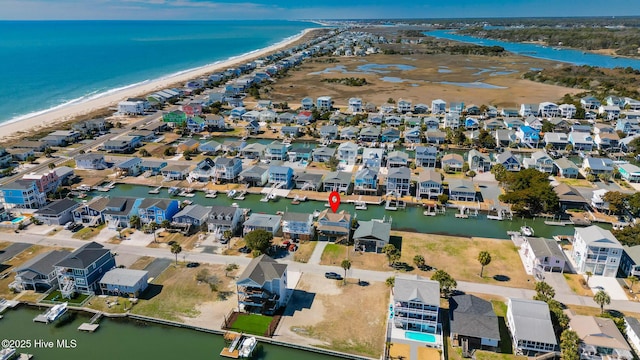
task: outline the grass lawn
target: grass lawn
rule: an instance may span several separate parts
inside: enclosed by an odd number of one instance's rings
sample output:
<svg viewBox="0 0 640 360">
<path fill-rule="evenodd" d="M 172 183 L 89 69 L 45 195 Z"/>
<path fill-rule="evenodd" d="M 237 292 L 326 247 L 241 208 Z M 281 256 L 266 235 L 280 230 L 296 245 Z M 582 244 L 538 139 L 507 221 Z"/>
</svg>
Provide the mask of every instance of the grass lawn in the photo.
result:
<svg viewBox="0 0 640 360">
<path fill-rule="evenodd" d="M 156 243 L 152 242 L 149 243 L 148 247 L 155 248 L 164 247 L 164 245 L 171 241 L 179 243 L 184 250 L 190 250 L 194 248 L 195 244 L 199 238 L 199 234 L 189 236 L 185 236 L 182 234 L 177 232 L 173 233 L 163 231 L 156 235 Z"/>
<path fill-rule="evenodd" d="M 73 306 L 77 306 L 83 303 L 83 302 L 92 295 L 80 294 L 76 294 L 74 298 L 70 299 L 63 298 L 62 294 L 59 290 L 55 290 L 48 295 L 41 301 L 47 301 L 60 303 L 67 302 Z"/>
<path fill-rule="evenodd" d="M 201 313 L 196 307 L 202 303 L 214 301 L 234 294 L 230 290 L 230 278 L 225 276 L 224 265 L 202 265 L 196 268 L 187 268 L 183 266 L 176 267 L 171 265 L 157 277 L 149 287 L 146 292 L 140 295 L 138 304 L 133 307 L 132 312 L 138 314 L 161 318 L 169 320 L 182 322 L 184 317 L 196 317 Z M 215 275 L 219 281 L 218 286 L 219 291 L 212 291 L 208 284 L 196 281 L 196 275 L 204 269 L 208 270 L 210 275 Z"/>
<path fill-rule="evenodd" d="M 109 296 L 105 298 L 101 298 L 97 297 L 88 302 L 85 306 L 86 307 L 107 313 L 123 313 L 130 309 L 132 305 L 129 299 L 127 298 L 113 296 Z M 116 304 L 112 303 L 116 302 Z"/>
<path fill-rule="evenodd" d="M 268 327 L 271 322 L 273 318 L 269 316 L 260 315 L 252 314 L 239 314 L 237 319 L 232 325 L 230 330 L 242 333 L 246 333 L 255 335 L 264 336 L 268 329 Z"/>
<path fill-rule="evenodd" d="M 594 301 L 593 305 L 594 307 L 589 306 L 575 305 L 565 305 L 570 309 L 579 315 L 596 316 L 600 315 L 600 308 Z M 625 312 L 619 311 L 626 316 L 637 317 L 635 318 L 640 318 L 640 313 L 629 312 Z M 612 310 L 616 310 L 615 308 L 607 305 L 605 305 L 604 309 L 606 313 L 606 311 L 610 309 Z"/>
<path fill-rule="evenodd" d="M 563 275 L 569 286 L 574 293 L 578 295 L 592 297 L 593 293 L 591 289 L 582 285 L 581 280 L 585 280 L 583 276 L 579 274 L 569 274 L 565 273 Z"/>
<path fill-rule="evenodd" d="M 146 266 L 147 266 L 155 260 L 155 258 L 148 256 L 143 256 L 139 258 L 130 266 L 129 265 L 129 269 L 142 270 L 146 268 Z"/>
<path fill-rule="evenodd" d="M 310 241 L 306 242 L 302 242 L 298 244 L 298 248 L 294 255 L 294 261 L 304 263 L 308 262 L 317 244 L 317 241 Z"/>
<path fill-rule="evenodd" d="M 71 236 L 75 239 L 88 240 L 94 237 L 100 233 L 101 230 L 105 228 L 105 224 L 102 224 L 96 227 L 85 227 L 80 230 Z"/>
<path fill-rule="evenodd" d="M 575 186 L 579 187 L 592 188 L 594 187 L 592 183 L 591 183 L 585 179 L 564 178 L 560 177 L 556 177 L 555 179 L 560 182 L 566 184 L 570 186 Z"/>
</svg>

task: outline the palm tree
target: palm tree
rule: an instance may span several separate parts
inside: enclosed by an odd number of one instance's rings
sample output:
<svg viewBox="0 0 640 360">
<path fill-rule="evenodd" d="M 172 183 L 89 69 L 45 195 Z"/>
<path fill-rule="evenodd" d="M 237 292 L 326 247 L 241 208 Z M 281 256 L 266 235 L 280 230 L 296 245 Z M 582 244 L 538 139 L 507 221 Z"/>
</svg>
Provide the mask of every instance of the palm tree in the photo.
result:
<svg viewBox="0 0 640 360">
<path fill-rule="evenodd" d="M 593 274 L 591 271 L 587 271 L 585 274 L 587 277 L 586 281 L 587 285 L 588 285 L 590 277 L 594 275 Z"/>
<path fill-rule="evenodd" d="M 157 242 L 156 237 L 156 231 L 159 227 L 159 225 L 154 221 L 153 221 L 148 224 L 149 229 L 152 231 L 154 238 L 154 243 L 156 243 Z"/>
<path fill-rule="evenodd" d="M 341 263 L 341 267 L 343 268 L 345 272 L 344 281 L 346 284 L 347 272 L 351 267 L 351 261 L 348 259 L 343 259 Z"/>
<path fill-rule="evenodd" d="M 604 307 L 605 305 L 609 305 L 611 301 L 609 294 L 602 290 L 599 290 L 594 296 L 594 301 L 600 306 L 602 315 L 604 312 Z"/>
<path fill-rule="evenodd" d="M 385 280 L 385 284 L 390 288 L 393 288 L 395 284 L 395 276 L 391 276 Z"/>
<path fill-rule="evenodd" d="M 421 269 L 424 268 L 425 264 L 425 260 L 423 256 L 418 254 L 414 256 L 413 261 L 417 268 Z"/>
<path fill-rule="evenodd" d="M 633 288 L 635 283 L 639 280 L 637 276 L 633 275 L 626 278 L 631 284 L 630 288 L 630 292 L 634 293 L 633 292 Z"/>
<path fill-rule="evenodd" d="M 398 251 L 394 245 L 392 244 L 387 244 L 383 246 L 382 251 L 387 256 L 389 263 L 389 264 L 391 267 L 393 254 L 397 252 Z"/>
<path fill-rule="evenodd" d="M 178 254 L 182 252 L 182 247 L 177 243 L 173 243 L 175 244 L 171 245 L 171 253 L 175 255 L 176 259 L 176 266 L 177 264 L 178 258 Z"/>
<path fill-rule="evenodd" d="M 166 219 L 161 222 L 161 227 L 165 229 L 169 228 L 171 224 L 170 220 Z"/>
<path fill-rule="evenodd" d="M 141 224 L 141 220 L 139 216 L 137 215 L 132 215 L 129 221 L 130 228 L 138 229 L 139 228 Z"/>
<path fill-rule="evenodd" d="M 487 251 L 481 251 L 478 256 L 478 260 L 482 267 L 481 268 L 480 276 L 482 279 L 483 275 L 483 271 L 485 266 L 489 265 L 492 259 L 490 253 Z"/>
<path fill-rule="evenodd" d="M 471 178 L 473 182 L 473 178 L 477 175 L 475 171 L 471 170 L 467 172 L 467 176 Z"/>
<path fill-rule="evenodd" d="M 222 235 L 225 240 L 230 240 L 233 235 L 233 232 L 230 230 L 225 230 Z"/>
<path fill-rule="evenodd" d="M 567 329 L 562 332 L 561 337 L 561 342 L 562 360 L 579 360 L 579 345 L 580 339 L 575 331 Z"/>
</svg>

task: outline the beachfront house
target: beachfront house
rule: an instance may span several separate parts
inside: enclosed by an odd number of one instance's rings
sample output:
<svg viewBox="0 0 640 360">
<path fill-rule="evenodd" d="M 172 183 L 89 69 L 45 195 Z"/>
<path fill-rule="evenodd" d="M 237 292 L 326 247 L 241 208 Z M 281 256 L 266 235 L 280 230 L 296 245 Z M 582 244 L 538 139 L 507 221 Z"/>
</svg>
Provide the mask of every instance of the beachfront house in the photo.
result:
<svg viewBox="0 0 640 360">
<path fill-rule="evenodd" d="M 293 184 L 294 170 L 290 167 L 286 166 L 274 165 L 270 165 L 268 172 L 268 183 L 272 186 L 280 187 L 286 189 L 291 189 Z"/>
<path fill-rule="evenodd" d="M 579 347 L 580 359 L 603 359 L 632 360 L 636 358 L 632 353 L 631 348 L 618 328 L 613 320 L 609 318 L 581 315 L 573 315 L 570 320 L 569 325 L 570 329 L 576 332 L 580 340 Z"/>
<path fill-rule="evenodd" d="M 616 277 L 621 260 L 623 251 L 623 247 L 611 232 L 603 229 L 595 225 L 584 228 L 576 228 L 575 230 L 573 247 L 570 254 L 576 265 L 576 271 L 581 274 L 589 272 L 597 276 Z"/>
<path fill-rule="evenodd" d="M 70 252 L 65 250 L 54 250 L 36 256 L 14 269 L 15 274 L 16 273 L 14 281 L 9 286 L 10 289 L 14 289 L 18 291 L 29 290 L 38 291 L 42 292 L 57 287 L 58 280 L 54 265 L 69 256 Z"/>
<path fill-rule="evenodd" d="M 110 166 L 106 162 L 103 154 L 91 153 L 86 153 L 84 154 L 80 154 L 75 156 L 76 168 L 83 170 L 103 170 L 108 168 Z"/>
<path fill-rule="evenodd" d="M 350 98 L 348 101 L 348 112 L 350 112 L 354 114 L 362 112 L 363 108 L 362 99 L 360 98 Z"/>
<path fill-rule="evenodd" d="M 469 169 L 479 173 L 485 172 L 490 170 L 491 166 L 491 161 L 488 155 L 480 152 L 474 149 L 471 149 L 468 154 L 468 159 Z"/>
<path fill-rule="evenodd" d="M 307 97 L 306 97 L 301 100 L 301 108 L 308 111 L 309 110 L 313 109 L 314 105 L 314 101 L 313 98 Z"/>
<path fill-rule="evenodd" d="M 160 224 L 165 220 L 171 221 L 173 217 L 179 210 L 179 204 L 178 200 L 172 199 L 150 198 L 144 198 L 140 203 L 138 207 L 138 216 L 143 224 L 148 224 L 154 221 L 156 224 Z"/>
<path fill-rule="evenodd" d="M 442 347 L 441 328 L 441 323 L 439 318 L 440 302 L 440 287 L 438 282 L 421 277 L 417 275 L 396 275 L 393 290 L 392 322 L 393 326 L 391 330 L 391 338 L 405 339 L 410 338 L 424 338 L 416 336 L 415 332 L 420 333 L 431 334 L 432 336 L 428 342 L 421 341 L 419 345 L 425 345 L 431 347 Z"/>
<path fill-rule="evenodd" d="M 416 114 L 427 114 L 429 111 L 429 106 L 425 104 L 421 103 L 414 105 L 413 113 Z"/>
<path fill-rule="evenodd" d="M 134 215 L 138 216 L 138 206 L 143 199 L 130 198 L 124 197 L 113 197 L 115 198 L 110 198 L 103 211 L 104 220 L 108 229 L 115 230 L 125 228 L 130 226 L 130 218 Z"/>
<path fill-rule="evenodd" d="M 87 226 L 95 226 L 104 223 L 104 219 L 103 212 L 110 200 L 110 198 L 98 196 L 88 201 L 84 200 L 81 204 L 72 211 L 73 221 Z"/>
<path fill-rule="evenodd" d="M 544 150 L 540 150 L 533 153 L 530 158 L 523 159 L 523 164 L 525 168 L 534 168 L 542 172 L 549 173 L 553 173 L 553 160 Z"/>
<path fill-rule="evenodd" d="M 584 109 L 589 110 L 594 110 L 598 109 L 601 105 L 601 102 L 596 98 L 592 96 L 586 96 L 580 99 L 580 103 Z"/>
<path fill-rule="evenodd" d="M 39 209 L 34 213 L 34 217 L 39 221 L 47 225 L 61 225 L 65 224 L 73 219 L 72 211 L 80 205 L 75 201 L 65 197 L 64 199 L 56 200 Z"/>
<path fill-rule="evenodd" d="M 614 121 L 618 119 L 620 117 L 621 111 L 620 107 L 615 105 L 611 106 L 607 105 L 601 105 L 598 110 L 598 112 L 602 117 L 608 121 Z"/>
<path fill-rule="evenodd" d="M 525 237 L 520 250 L 525 267 L 530 272 L 537 274 L 544 272 L 559 272 L 563 273 L 565 268 L 566 260 L 564 253 L 556 241 L 557 240 L 543 238 Z"/>
<path fill-rule="evenodd" d="M 312 160 L 315 162 L 323 163 L 328 161 L 331 157 L 335 156 L 336 150 L 336 148 L 324 147 L 318 147 L 312 150 Z"/>
<path fill-rule="evenodd" d="M 83 134 L 79 132 L 74 130 L 58 130 L 50 133 L 46 136 L 39 140 L 49 146 L 64 146 L 76 143 Z"/>
<path fill-rule="evenodd" d="M 146 110 L 145 104 L 148 104 L 148 101 L 142 99 L 139 101 L 120 101 L 117 106 L 118 110 L 116 111 L 120 114 L 129 115 L 143 115 Z"/>
<path fill-rule="evenodd" d="M 251 260 L 251 261 L 236 281 L 238 304 L 238 309 L 243 312 L 269 315 L 273 314 L 279 309 L 285 306 L 288 300 L 289 294 L 287 286 L 287 265 L 278 263 L 267 255 L 263 254 Z"/>
<path fill-rule="evenodd" d="M 463 356 L 471 354 L 475 350 L 484 350 L 496 352 L 499 350 L 500 334 L 499 323 L 498 318 L 493 309 L 492 303 L 473 295 L 466 294 L 453 296 L 449 298 L 449 319 L 451 343 L 454 347 L 462 347 Z"/>
<path fill-rule="evenodd" d="M 219 157 L 215 159 L 215 174 L 213 178 L 213 182 L 235 183 L 239 176 L 242 171 L 242 161 L 239 157 L 227 158 L 223 157 Z"/>
<path fill-rule="evenodd" d="M 46 193 L 37 188 L 36 181 L 32 180 L 18 179 L 3 185 L 0 189 L 2 193 L 2 204 L 5 209 L 11 209 L 18 211 L 29 209 L 38 209 L 46 205 Z"/>
<path fill-rule="evenodd" d="M 100 291 L 99 281 L 107 271 L 112 269 L 116 266 L 114 255 L 102 245 L 95 242 L 91 242 L 82 246 L 54 265 L 58 279 L 59 288 L 63 297 L 69 297 L 74 293 L 89 294 L 93 294 Z"/>
<path fill-rule="evenodd" d="M 474 184 L 472 181 L 464 179 L 452 179 L 449 183 L 449 199 L 453 201 L 476 201 L 476 192 Z"/>
<path fill-rule="evenodd" d="M 172 224 L 176 225 L 178 227 L 188 228 L 190 226 L 200 229 L 204 225 L 206 224 L 208 219 L 211 208 L 207 207 L 197 204 L 187 205 L 181 210 L 173 216 L 173 220 Z"/>
<path fill-rule="evenodd" d="M 147 271 L 121 268 L 116 268 L 106 272 L 99 283 L 101 293 L 105 295 L 119 296 L 137 298 L 145 291 L 148 286 L 149 279 Z"/>
<path fill-rule="evenodd" d="M 286 239 L 308 241 L 313 239 L 315 235 L 315 230 L 313 224 L 313 214 L 307 213 L 285 212 L 282 217 L 282 226 L 283 238 Z"/>
<path fill-rule="evenodd" d="M 402 197 L 404 196 L 408 196 L 409 194 L 411 183 L 411 170 L 407 167 L 395 167 L 389 169 L 387 176 L 386 185 L 386 192 L 388 193 L 393 192 L 394 196 Z"/>
<path fill-rule="evenodd" d="M 361 167 L 356 173 L 354 179 L 354 193 L 359 194 L 377 194 L 378 188 L 378 171 L 367 167 Z"/>
<path fill-rule="evenodd" d="M 332 109 L 333 103 L 332 98 L 329 96 L 321 96 L 317 98 L 316 103 L 318 110 L 323 111 L 329 111 Z"/>
<path fill-rule="evenodd" d="M 358 154 L 358 145 L 350 141 L 342 143 L 338 146 L 337 154 L 337 158 L 342 162 L 348 165 L 353 165 L 356 163 L 356 159 Z"/>
<path fill-rule="evenodd" d="M 412 108 L 412 103 L 410 100 L 400 99 L 399 99 L 397 103 L 397 109 L 399 113 L 404 113 L 411 112 Z"/>
<path fill-rule="evenodd" d="M 243 237 L 250 232 L 259 229 L 267 231 L 275 235 L 278 231 L 280 229 L 282 216 L 276 215 L 255 213 L 251 213 L 248 219 L 244 222 L 243 227 Z"/>
<path fill-rule="evenodd" d="M 419 175 L 417 185 L 416 196 L 417 200 L 428 199 L 437 199 L 437 197 L 443 193 L 442 178 L 440 174 L 433 169 L 421 169 Z"/>
<path fill-rule="evenodd" d="M 538 113 L 537 115 L 542 117 L 545 118 L 552 118 L 557 117 L 560 113 L 560 111 L 558 105 L 554 103 L 550 102 L 543 102 L 539 104 L 538 109 Z"/>
<path fill-rule="evenodd" d="M 265 166 L 255 165 L 242 171 L 239 176 L 239 182 L 251 186 L 263 186 L 267 183 L 268 179 L 269 169 Z"/>
<path fill-rule="evenodd" d="M 237 233 L 243 217 L 243 211 L 241 208 L 232 206 L 222 206 L 216 205 L 209 208 L 207 221 L 208 231 L 214 233 L 219 237 L 222 236 L 225 231 L 229 231 L 233 234 Z M 196 225 L 195 221 L 193 224 Z"/>
<path fill-rule="evenodd" d="M 350 172 L 337 171 L 333 172 L 330 172 L 325 175 L 323 179 L 323 187 L 324 191 L 337 191 L 348 195 L 351 183 L 351 178 L 352 174 Z"/>
<path fill-rule="evenodd" d="M 374 219 L 369 221 L 359 221 L 356 229 L 353 234 L 354 248 L 360 251 L 380 253 L 385 245 L 389 243 L 391 227 L 391 222 L 388 222 L 381 220 Z"/>
<path fill-rule="evenodd" d="M 534 115 L 538 116 L 539 109 L 537 104 L 521 104 L 519 112 L 519 115 L 525 118 Z"/>
<path fill-rule="evenodd" d="M 515 355 L 535 356 L 546 353 L 558 351 L 558 343 L 555 335 L 548 305 L 542 301 L 521 299 L 509 298 L 507 304 L 507 309 L 506 320 L 511 336 Z"/>
<path fill-rule="evenodd" d="M 351 228 L 351 215 L 343 210 L 337 213 L 333 213 L 330 209 L 326 209 L 318 215 L 318 226 L 317 228 L 319 241 L 327 241 L 339 243 L 340 242 L 348 242 Z"/>
<path fill-rule="evenodd" d="M 495 164 L 500 164 L 508 171 L 518 171 L 521 169 L 521 165 L 520 161 L 512 152 L 507 150 L 495 156 Z"/>
</svg>

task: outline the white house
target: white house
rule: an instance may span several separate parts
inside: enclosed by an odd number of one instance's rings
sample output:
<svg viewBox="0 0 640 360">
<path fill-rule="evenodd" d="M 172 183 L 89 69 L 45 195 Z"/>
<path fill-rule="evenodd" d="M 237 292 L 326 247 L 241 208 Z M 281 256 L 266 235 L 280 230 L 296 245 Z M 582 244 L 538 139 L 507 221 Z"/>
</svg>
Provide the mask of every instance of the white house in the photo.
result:
<svg viewBox="0 0 640 360">
<path fill-rule="evenodd" d="M 432 101 L 431 106 L 431 113 L 434 114 L 444 114 L 446 111 L 446 104 L 445 100 L 437 99 Z"/>
<path fill-rule="evenodd" d="M 583 274 L 590 272 L 594 275 L 598 276 L 615 277 L 622 258 L 623 247 L 611 232 L 594 225 L 586 228 L 576 228 L 575 231 L 573 249 L 572 247 L 571 256 L 575 263 L 577 272 Z"/>
<path fill-rule="evenodd" d="M 507 304 L 507 325 L 510 331 L 515 354 L 519 355 L 534 356 L 538 354 L 553 352 L 558 350 L 558 343 L 555 335 L 548 305 L 542 301 L 519 299 L 509 298 Z"/>
<path fill-rule="evenodd" d="M 563 272 L 566 261 L 563 251 L 555 240 L 551 239 L 526 237 L 524 242 L 521 246 L 521 251 L 525 265 L 530 271 L 551 272 Z"/>
<path fill-rule="evenodd" d="M 560 113 L 558 105 L 554 103 L 550 102 L 542 102 L 541 104 L 540 102 L 538 109 L 539 113 L 539 116 L 546 118 L 551 118 L 556 117 Z"/>
<path fill-rule="evenodd" d="M 348 111 L 352 113 L 358 113 L 362 112 L 363 107 L 362 103 L 362 99 L 358 98 L 350 98 L 348 101 Z"/>
<path fill-rule="evenodd" d="M 122 101 L 118 103 L 118 113 L 120 114 L 135 115 L 139 115 L 144 114 L 145 110 L 145 101 Z"/>
<path fill-rule="evenodd" d="M 558 106 L 558 108 L 562 117 L 568 119 L 572 119 L 576 114 L 577 110 L 575 105 L 571 104 L 562 104 Z"/>
<path fill-rule="evenodd" d="M 440 298 L 440 290 L 438 282 L 421 277 L 417 275 L 396 275 L 393 290 L 393 303 L 392 320 L 394 327 L 391 332 L 391 338 L 400 338 L 403 340 L 408 339 L 407 332 L 414 332 L 432 334 L 434 341 L 428 343 L 420 342 L 420 346 L 425 346 L 442 347 L 441 329 L 439 316 Z"/>
</svg>

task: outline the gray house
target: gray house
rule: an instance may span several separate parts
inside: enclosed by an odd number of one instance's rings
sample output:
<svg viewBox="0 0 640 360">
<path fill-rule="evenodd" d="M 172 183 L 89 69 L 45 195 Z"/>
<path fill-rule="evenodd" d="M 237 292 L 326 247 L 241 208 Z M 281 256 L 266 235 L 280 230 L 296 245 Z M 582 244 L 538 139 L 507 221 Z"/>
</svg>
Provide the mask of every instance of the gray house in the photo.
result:
<svg viewBox="0 0 640 360">
<path fill-rule="evenodd" d="M 351 182 L 351 178 L 352 174 L 348 172 L 338 171 L 326 174 L 323 180 L 323 185 L 324 191 L 336 191 L 346 193 L 348 193 L 350 188 Z"/>
<path fill-rule="evenodd" d="M 244 222 L 243 229 L 243 236 L 246 236 L 249 232 L 260 229 L 270 232 L 275 235 L 278 231 L 280 229 L 282 217 L 277 215 L 263 214 L 256 213 L 252 213 L 248 219 Z"/>
<path fill-rule="evenodd" d="M 25 290 L 44 291 L 57 286 L 58 282 L 54 266 L 56 264 L 68 256 L 70 252 L 62 250 L 56 250 L 41 254 L 26 262 L 14 270 L 16 272 L 15 281 L 8 286 L 19 291 Z"/>
<path fill-rule="evenodd" d="M 411 179 L 411 171 L 406 167 L 390 168 L 387 176 L 386 189 L 387 193 L 388 192 L 394 191 L 395 195 L 400 197 L 404 196 L 409 195 Z"/>
<path fill-rule="evenodd" d="M 57 200 L 38 210 L 34 214 L 36 219 L 48 225 L 62 225 L 73 220 L 73 216 L 72 211 L 80 205 L 71 199 L 65 198 L 66 199 Z"/>
<path fill-rule="evenodd" d="M 452 345 L 462 347 L 463 351 L 463 355 L 471 352 L 476 349 L 494 351 L 499 349 L 500 334 L 498 318 L 495 313 L 491 302 L 472 295 L 465 294 L 453 296 L 449 298 L 449 311 L 450 333 Z"/>
<path fill-rule="evenodd" d="M 369 221 L 359 221 L 358 226 L 353 235 L 354 245 L 356 249 L 369 252 L 381 252 L 384 245 L 389 244 L 391 226 L 391 222 L 384 222 L 380 220 L 373 220 Z"/>
</svg>

